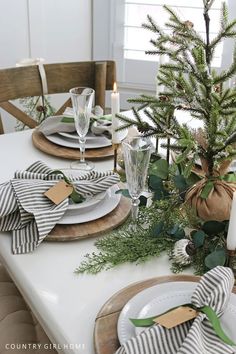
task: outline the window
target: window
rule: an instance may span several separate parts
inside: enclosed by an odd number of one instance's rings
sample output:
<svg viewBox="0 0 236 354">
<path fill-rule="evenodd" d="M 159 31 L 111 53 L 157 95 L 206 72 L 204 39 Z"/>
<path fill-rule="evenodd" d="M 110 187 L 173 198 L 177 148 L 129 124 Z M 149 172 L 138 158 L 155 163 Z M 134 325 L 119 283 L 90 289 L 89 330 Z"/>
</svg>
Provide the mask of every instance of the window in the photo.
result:
<svg viewBox="0 0 236 354">
<path fill-rule="evenodd" d="M 168 19 L 168 14 L 163 8 L 164 3 L 175 10 L 181 19 L 189 20 L 194 23 L 194 27 L 204 38 L 205 34 L 205 26 L 202 14 L 202 0 L 196 0 L 192 3 L 188 0 L 178 0 L 178 5 L 176 6 L 174 0 L 125 0 L 124 29 L 124 59 L 138 59 L 143 60 L 156 61 L 157 59 L 145 54 L 145 50 L 154 49 L 149 42 L 152 33 L 146 30 L 141 27 L 141 24 L 146 22 L 147 14 L 150 14 L 157 23 L 162 28 L 167 32 L 171 31 L 165 27 L 165 23 Z M 221 0 L 215 0 L 210 12 L 211 20 L 210 33 L 210 37 L 214 38 L 218 31 L 220 26 L 220 18 Z M 217 49 L 213 64 L 214 67 L 220 67 L 222 58 L 223 46 L 222 42 Z"/>
<path fill-rule="evenodd" d="M 151 38 L 155 38 L 154 34 L 142 28 L 141 24 L 146 21 L 147 14 L 151 15 L 157 23 L 165 29 L 164 23 L 168 20 L 168 15 L 162 6 L 165 4 L 173 8 L 179 15 L 183 19 L 188 20 L 194 23 L 194 27 L 203 37 L 205 34 L 205 26 L 202 13 L 203 5 L 203 0 L 197 0 L 193 1 L 186 0 L 94 0 L 94 47 L 93 49 L 94 59 L 103 59 L 110 58 L 116 60 L 117 64 L 119 87 L 129 92 L 134 91 L 155 91 L 155 79 L 158 63 L 158 56 L 145 55 L 145 50 L 152 48 L 149 42 Z M 213 65 L 216 69 L 222 69 L 231 63 L 233 44 L 231 40 L 227 40 L 219 45 L 215 54 Z M 213 38 L 218 31 L 219 27 L 221 0 L 215 0 L 210 13 L 210 36 Z M 234 18 L 236 11 L 236 0 L 228 0 L 227 3 L 231 17 Z"/>
</svg>

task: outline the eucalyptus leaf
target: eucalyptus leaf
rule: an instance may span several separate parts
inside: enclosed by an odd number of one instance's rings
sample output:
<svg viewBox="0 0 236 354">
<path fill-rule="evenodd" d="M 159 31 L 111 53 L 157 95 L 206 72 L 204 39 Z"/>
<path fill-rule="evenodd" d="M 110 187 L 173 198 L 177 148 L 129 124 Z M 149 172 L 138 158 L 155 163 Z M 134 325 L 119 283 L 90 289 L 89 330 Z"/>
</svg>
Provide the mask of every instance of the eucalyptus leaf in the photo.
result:
<svg viewBox="0 0 236 354">
<path fill-rule="evenodd" d="M 82 195 L 75 191 L 75 189 L 73 189 L 73 191 L 69 197 L 71 198 L 74 203 L 82 203 L 85 199 Z"/>
<path fill-rule="evenodd" d="M 151 189 L 152 190 L 162 190 L 163 188 L 163 182 L 161 178 L 155 175 L 151 175 L 149 176 L 149 180 L 148 182 L 149 186 Z"/>
<path fill-rule="evenodd" d="M 163 230 L 164 226 L 164 222 L 162 221 L 158 223 L 159 224 L 154 225 L 152 232 L 152 236 L 158 237 L 161 233 Z"/>
<path fill-rule="evenodd" d="M 172 235 L 174 235 L 177 231 L 179 227 L 179 226 L 180 225 L 177 224 L 173 225 L 168 231 L 167 229 L 167 234 Z"/>
<path fill-rule="evenodd" d="M 191 172 L 191 173 L 186 180 L 187 184 L 190 186 L 194 185 L 196 183 L 201 179 L 198 175 L 193 172 Z"/>
<path fill-rule="evenodd" d="M 188 184 L 187 184 L 186 180 L 183 175 L 178 175 L 173 177 L 173 181 L 175 185 L 175 186 L 180 192 L 184 191 L 188 188 Z"/>
<path fill-rule="evenodd" d="M 181 239 L 185 237 L 185 232 L 183 228 L 179 227 L 175 234 L 172 236 L 177 239 Z"/>
<path fill-rule="evenodd" d="M 195 231 L 191 233 L 193 242 L 195 247 L 198 248 L 204 245 L 204 243 L 206 236 L 205 232 L 201 230 L 197 230 L 199 231 Z"/>
<path fill-rule="evenodd" d="M 159 189 L 155 190 L 153 197 L 153 201 L 162 200 L 169 198 L 169 192 L 167 191 L 163 188 L 161 189 Z"/>
<path fill-rule="evenodd" d="M 217 266 L 224 266 L 226 262 L 226 253 L 225 249 L 219 249 L 215 251 L 206 256 L 205 260 L 205 264 L 208 269 L 212 269 Z"/>
<path fill-rule="evenodd" d="M 216 235 L 224 231 L 226 226 L 227 225 L 223 222 L 217 221 L 211 220 L 213 221 L 206 221 L 202 226 L 202 230 L 208 235 Z"/>
<path fill-rule="evenodd" d="M 166 180 L 168 178 L 168 174 L 169 170 L 167 161 L 163 159 L 158 159 L 160 160 L 155 161 L 152 165 L 149 170 L 149 174 L 152 175 L 158 176 L 159 177 L 163 180 Z"/>
<path fill-rule="evenodd" d="M 177 239 L 181 239 L 185 237 L 185 232 L 183 228 L 181 228 L 178 224 L 174 224 L 176 225 L 172 225 L 174 226 L 168 230 L 167 231 L 167 235 L 168 233 L 171 237 L 172 236 Z"/>
</svg>

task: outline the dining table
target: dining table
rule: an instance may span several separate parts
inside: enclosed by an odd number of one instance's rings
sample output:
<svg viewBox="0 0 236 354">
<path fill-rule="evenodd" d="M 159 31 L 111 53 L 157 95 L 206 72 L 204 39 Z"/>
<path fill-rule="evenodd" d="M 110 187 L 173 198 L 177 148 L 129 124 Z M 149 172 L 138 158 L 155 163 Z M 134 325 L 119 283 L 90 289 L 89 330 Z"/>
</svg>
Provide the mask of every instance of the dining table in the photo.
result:
<svg viewBox="0 0 236 354">
<path fill-rule="evenodd" d="M 82 354 L 94 354 L 93 333 L 96 316 L 100 309 L 109 298 L 118 291 L 132 283 L 159 276 L 172 274 L 167 254 L 163 253 L 160 257 L 153 258 L 143 264 L 127 263 L 94 275 L 86 274 L 76 274 L 75 270 L 83 260 L 85 255 L 92 252 L 96 252 L 95 242 L 96 238 L 90 238 L 66 242 L 42 242 L 33 253 L 14 255 L 11 250 L 12 234 L 8 232 L 0 232 L 0 261 L 6 268 L 25 300 L 59 353 Z M 32 142 L 32 129 L 24 131 L 16 132 L 0 135 L 0 162 L 1 166 L 0 183 L 11 180 L 16 170 L 23 170 L 36 161 L 41 160 L 54 169 L 69 168 L 71 161 L 51 156 L 36 149 Z M 95 169 L 99 171 L 111 170 L 113 166 L 113 158 L 95 160 Z M 189 268 L 184 271 L 185 274 L 192 274 L 193 270 Z"/>
</svg>

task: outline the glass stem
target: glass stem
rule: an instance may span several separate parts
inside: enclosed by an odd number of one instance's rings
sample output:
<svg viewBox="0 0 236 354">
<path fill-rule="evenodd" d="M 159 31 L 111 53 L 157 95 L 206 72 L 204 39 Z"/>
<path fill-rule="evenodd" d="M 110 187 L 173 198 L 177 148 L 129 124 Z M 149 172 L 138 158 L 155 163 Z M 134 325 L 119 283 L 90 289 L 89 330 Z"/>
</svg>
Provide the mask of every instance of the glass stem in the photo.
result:
<svg viewBox="0 0 236 354">
<path fill-rule="evenodd" d="M 86 139 L 84 138 L 79 138 L 80 148 L 80 162 L 83 163 L 85 162 L 85 145 Z"/>
<path fill-rule="evenodd" d="M 138 217 L 139 205 L 140 201 L 139 198 L 132 198 L 132 206 L 131 210 L 132 222 L 132 227 L 133 231 L 137 231 L 137 223 Z"/>
</svg>

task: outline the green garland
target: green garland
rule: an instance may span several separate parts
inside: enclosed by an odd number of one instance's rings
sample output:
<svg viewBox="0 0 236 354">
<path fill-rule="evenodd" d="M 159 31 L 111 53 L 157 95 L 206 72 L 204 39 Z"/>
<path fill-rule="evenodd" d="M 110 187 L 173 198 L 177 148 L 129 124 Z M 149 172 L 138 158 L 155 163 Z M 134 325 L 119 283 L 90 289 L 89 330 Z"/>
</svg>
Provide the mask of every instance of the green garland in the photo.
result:
<svg viewBox="0 0 236 354">
<path fill-rule="evenodd" d="M 75 271 L 77 273 L 84 273 L 97 274 L 98 272 L 112 268 L 123 263 L 129 262 L 138 264 L 146 261 L 153 257 L 157 257 L 164 251 L 171 253 L 176 239 L 169 237 L 164 237 L 164 232 L 160 238 L 155 236 L 155 229 L 157 214 L 162 220 L 168 212 L 169 203 L 162 201 L 161 203 L 160 201 L 157 212 L 157 205 L 155 204 L 148 208 L 142 207 L 140 210 L 138 224 L 138 232 L 134 233 L 130 229 L 130 221 L 128 218 L 127 222 L 117 229 L 108 234 L 106 237 L 99 239 L 95 242 L 95 245 L 99 251 L 98 253 L 93 252 L 93 253 L 85 255 L 85 258 L 80 265 Z M 176 209 L 172 216 L 172 222 L 176 221 L 180 219 L 180 212 Z M 184 218 L 181 223 L 183 228 L 188 223 Z M 170 220 L 166 219 L 166 227 L 170 226 Z"/>
<path fill-rule="evenodd" d="M 171 264 L 171 269 L 173 273 L 179 273 L 189 266 L 193 267 L 196 275 L 201 275 L 218 264 L 224 265 L 227 261 L 227 259 L 224 248 L 225 242 L 225 230 L 221 230 L 219 234 L 206 234 L 201 228 L 188 233 L 184 231 L 189 224 L 189 219 L 187 214 L 185 208 L 173 207 L 173 201 L 161 201 L 148 208 L 141 207 L 138 224 L 138 232 L 134 233 L 130 229 L 130 219 L 119 228 L 113 231 L 103 238 L 99 239 L 95 242 L 98 252 L 93 252 L 90 254 L 86 254 L 84 259 L 75 271 L 78 274 L 85 273 L 92 274 L 96 274 L 103 270 L 107 270 L 127 262 L 138 264 L 145 262 L 154 257 L 158 257 L 164 252 L 168 253 Z M 197 240 L 195 244 L 195 251 L 190 265 L 184 266 L 175 262 L 172 254 L 176 242 L 184 238 L 192 241 Z M 199 243 L 199 233 L 201 232 L 206 238 L 205 242 Z M 203 227 L 209 225 L 215 222 L 209 222 L 203 223 Z M 228 226 L 217 222 L 214 227 L 221 225 Z M 162 230 L 159 228 L 162 223 Z M 194 238 L 197 232 L 198 237 Z"/>
<path fill-rule="evenodd" d="M 75 271 L 78 274 L 83 273 L 96 274 L 102 270 L 106 270 L 127 262 L 139 264 L 145 262 L 151 258 L 160 256 L 162 252 L 166 252 L 169 256 L 173 273 L 181 272 L 186 266 L 193 266 L 195 274 L 199 275 L 203 274 L 210 269 L 218 265 L 227 265 L 226 239 L 228 226 L 228 221 L 221 222 L 217 221 L 208 221 L 204 222 L 197 218 L 193 211 L 184 202 L 184 190 L 189 187 L 189 182 L 194 183 L 194 178 L 184 178 L 184 176 L 176 173 L 176 166 L 168 166 L 165 160 L 160 159 L 150 164 L 149 173 L 149 189 L 152 193 L 152 202 L 151 206 L 147 207 L 147 198 L 141 196 L 140 200 L 142 205 L 139 215 L 137 233 L 134 233 L 130 228 L 130 218 L 119 228 L 109 233 L 106 237 L 98 239 L 95 244 L 99 252 L 85 255 L 84 259 Z M 174 257 L 173 251 L 177 245 L 176 242 L 185 239 L 189 246 L 185 251 L 190 260 L 190 264 L 184 265 Z M 122 194 L 127 196 L 127 190 L 121 190 Z"/>
</svg>

